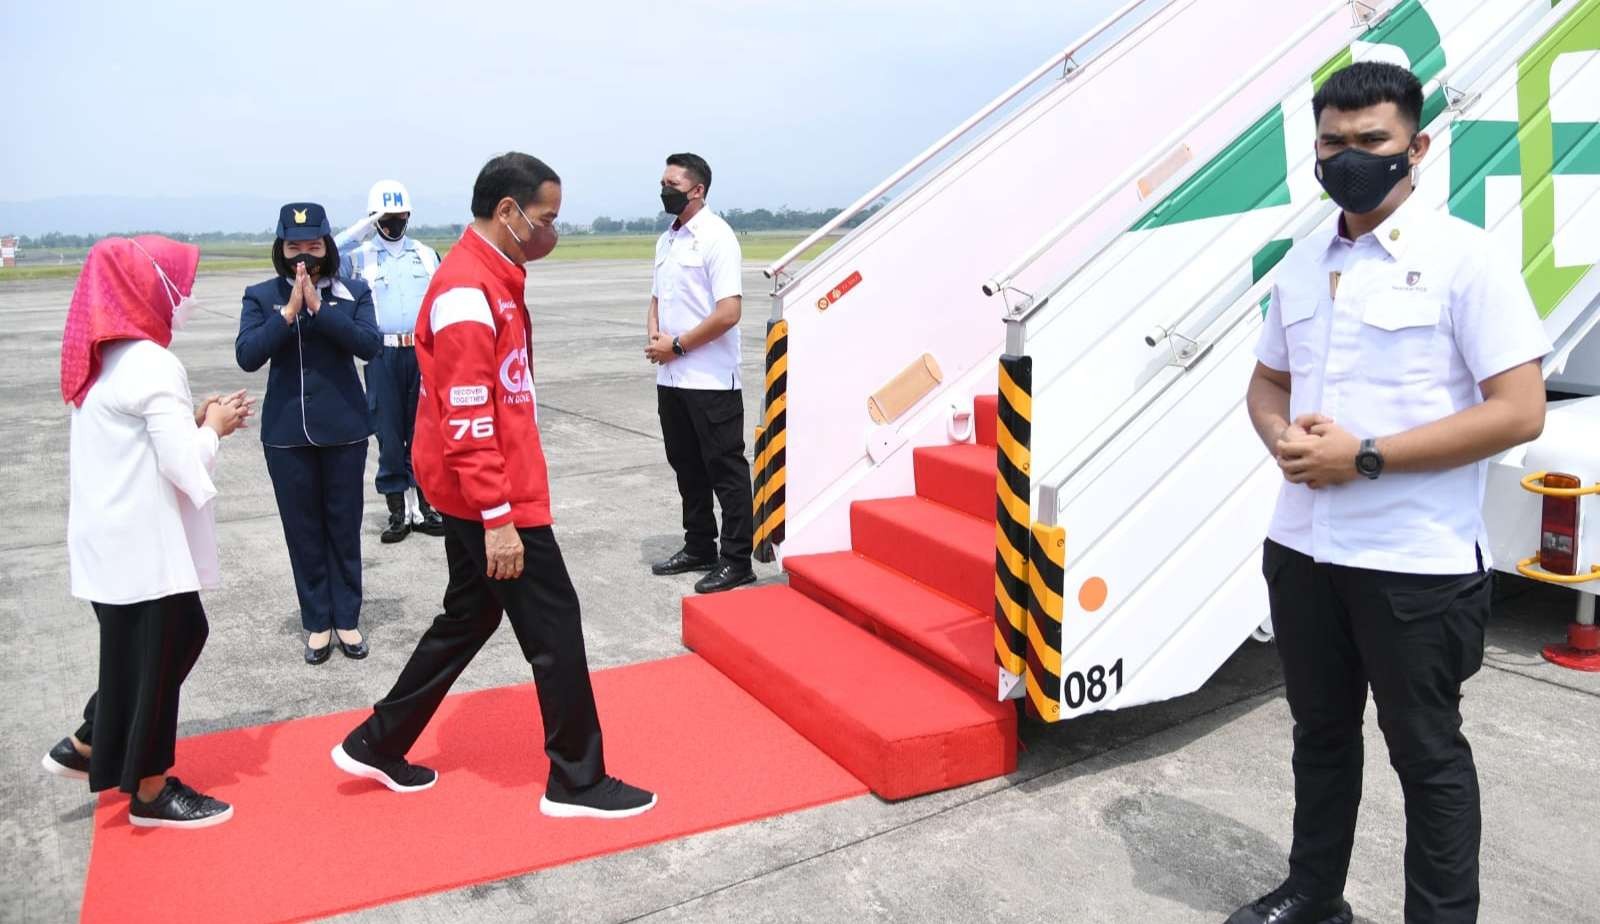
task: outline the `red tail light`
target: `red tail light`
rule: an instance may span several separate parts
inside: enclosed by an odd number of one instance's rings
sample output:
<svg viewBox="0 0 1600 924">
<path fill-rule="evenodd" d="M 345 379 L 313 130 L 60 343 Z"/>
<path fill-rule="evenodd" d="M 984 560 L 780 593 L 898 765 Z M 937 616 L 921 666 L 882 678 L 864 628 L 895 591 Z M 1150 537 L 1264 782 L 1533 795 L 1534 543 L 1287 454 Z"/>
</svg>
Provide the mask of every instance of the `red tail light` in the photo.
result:
<svg viewBox="0 0 1600 924">
<path fill-rule="evenodd" d="M 1580 523 L 1580 503 L 1582 498 L 1577 496 L 1565 497 L 1545 495 L 1542 499 L 1541 536 L 1539 563 L 1541 568 L 1553 574 L 1576 575 L 1580 558 L 1577 547 Z M 1552 472 L 1544 475 L 1543 484 L 1547 488 L 1576 489 L 1581 487 L 1581 480 L 1572 475 Z"/>
</svg>

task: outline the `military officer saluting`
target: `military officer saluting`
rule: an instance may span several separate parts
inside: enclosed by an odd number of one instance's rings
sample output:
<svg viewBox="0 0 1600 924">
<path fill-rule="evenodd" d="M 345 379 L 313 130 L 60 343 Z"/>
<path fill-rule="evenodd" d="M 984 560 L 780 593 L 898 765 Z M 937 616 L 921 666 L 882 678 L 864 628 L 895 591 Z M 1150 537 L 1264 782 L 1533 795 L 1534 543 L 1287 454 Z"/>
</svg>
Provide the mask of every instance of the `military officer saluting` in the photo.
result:
<svg viewBox="0 0 1600 924">
<path fill-rule="evenodd" d="M 412 208 L 410 194 L 398 180 L 380 180 L 369 191 L 368 208 L 376 233 L 347 251 L 341 275 L 365 281 L 373 293 L 377 322 L 384 344 L 379 354 L 366 367 L 366 390 L 379 444 L 379 463 L 375 489 L 387 499 L 389 520 L 380 540 L 385 543 L 401 542 L 412 529 L 430 535 L 443 536 L 444 524 L 417 487 L 412 471 L 411 448 L 419 394 L 420 378 L 414 347 L 414 326 L 421 305 L 440 258 L 433 249 L 405 234 Z"/>
</svg>

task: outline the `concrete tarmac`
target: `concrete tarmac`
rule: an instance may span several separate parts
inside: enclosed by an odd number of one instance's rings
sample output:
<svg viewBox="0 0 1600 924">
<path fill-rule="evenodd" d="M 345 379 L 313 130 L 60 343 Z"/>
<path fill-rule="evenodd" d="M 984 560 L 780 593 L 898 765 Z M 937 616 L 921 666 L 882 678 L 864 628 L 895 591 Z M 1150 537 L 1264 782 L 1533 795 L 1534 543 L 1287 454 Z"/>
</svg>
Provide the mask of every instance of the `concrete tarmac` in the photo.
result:
<svg viewBox="0 0 1600 924">
<path fill-rule="evenodd" d="M 1013 776 L 892 805 L 871 796 L 485 885 L 416 899 L 347 916 L 362 922 L 527 921 L 1079 921 L 1212 922 L 1281 881 L 1291 831 L 1290 723 L 1274 648 L 1248 641 L 1201 691 L 1179 700 L 1022 731 L 1026 749 Z M 69 597 L 65 548 L 68 415 L 58 393 L 59 340 L 71 283 L 0 284 L 0 319 L 7 349 L 0 370 L 0 487 L 6 528 L 0 535 L 0 715 L 0 920 L 54 922 L 77 917 L 89 853 L 93 802 L 83 786 L 44 775 L 39 756 L 74 727 L 96 677 L 99 639 L 90 606 Z M 666 464 L 655 409 L 653 368 L 641 356 L 651 267 L 635 263 L 536 264 L 530 278 L 540 419 L 551 468 L 557 533 L 582 600 L 591 666 L 597 669 L 679 654 L 680 601 L 696 577 L 652 578 L 647 565 L 681 543 L 675 482 Z M 218 463 L 219 535 L 226 586 L 205 596 L 212 635 L 184 691 L 179 733 L 189 735 L 359 707 L 384 694 L 439 604 L 445 576 L 441 541 L 422 535 L 382 546 L 383 500 L 369 489 L 378 453 L 371 445 L 363 549 L 370 659 L 306 666 L 285 544 L 256 434 L 247 430 L 227 440 Z M 1484 787 L 1483 921 L 1600 921 L 1594 886 L 1600 826 L 1594 799 L 1600 760 L 1600 675 L 1575 674 L 1542 662 L 1539 647 L 1563 637 L 1571 594 L 1503 577 L 1484 670 L 1467 685 L 1463 709 Z M 1402 920 L 1404 817 L 1375 716 L 1368 713 L 1365 796 L 1347 894 L 1362 922 Z M 232 351 L 242 289 L 260 274 L 202 276 L 195 290 L 207 307 L 174 342 L 197 396 L 244 387 L 259 395 L 267 376 L 239 372 Z M 744 341 L 747 433 L 758 414 L 767 283 L 747 266 Z M 526 682 L 530 674 L 509 634 L 501 632 L 459 680 L 458 691 Z M 362 875 L 363 857 L 331 857 L 285 888 L 338 889 L 341 880 Z M 764 580 L 782 580 L 772 566 L 757 566 Z"/>
</svg>

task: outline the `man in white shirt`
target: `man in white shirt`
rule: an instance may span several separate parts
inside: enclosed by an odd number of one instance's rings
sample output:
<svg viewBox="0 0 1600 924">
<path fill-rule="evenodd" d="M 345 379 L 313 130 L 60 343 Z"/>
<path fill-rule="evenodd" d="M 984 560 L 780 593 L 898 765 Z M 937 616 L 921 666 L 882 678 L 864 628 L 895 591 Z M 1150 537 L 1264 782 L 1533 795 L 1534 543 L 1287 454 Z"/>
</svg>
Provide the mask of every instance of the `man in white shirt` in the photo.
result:
<svg viewBox="0 0 1600 924">
<path fill-rule="evenodd" d="M 1354 836 L 1362 775 L 1362 717 L 1370 684 L 1385 742 L 1406 798 L 1406 921 L 1474 921 L 1478 907 L 1479 790 L 1459 707 L 1462 683 L 1481 666 L 1491 590 L 1483 556 L 1481 507 L 1487 458 L 1540 435 L 1546 398 L 1539 361 L 1550 348 L 1514 258 L 1495 250 L 1484 231 L 1408 200 L 1431 139 L 1420 131 L 1423 94 L 1416 76 L 1396 65 L 1362 62 L 1333 75 L 1316 93 L 1318 178 L 1342 213 L 1293 247 L 1279 268 L 1246 398 L 1253 423 L 1286 477 L 1265 545 L 1263 567 L 1294 726 L 1295 810 L 1289 876 L 1282 886 L 1233 914 L 1229 923 L 1349 922 L 1353 913 L 1342 897 Z"/>
<path fill-rule="evenodd" d="M 695 586 L 698 593 L 721 592 L 756 580 L 751 565 L 753 529 L 752 490 L 749 465 L 744 453 L 744 415 L 739 365 L 741 353 L 739 325 L 742 308 L 741 250 L 736 235 L 724 220 L 704 207 L 712 179 L 709 165 L 698 155 L 684 153 L 668 156 L 660 187 L 663 209 L 677 218 L 657 242 L 651 304 L 648 312 L 646 357 L 658 366 L 658 405 L 668 459 L 676 475 L 683 506 L 684 548 L 651 568 L 656 576 L 709 571 Z M 722 510 L 720 555 L 712 501 L 713 493 Z"/>
</svg>

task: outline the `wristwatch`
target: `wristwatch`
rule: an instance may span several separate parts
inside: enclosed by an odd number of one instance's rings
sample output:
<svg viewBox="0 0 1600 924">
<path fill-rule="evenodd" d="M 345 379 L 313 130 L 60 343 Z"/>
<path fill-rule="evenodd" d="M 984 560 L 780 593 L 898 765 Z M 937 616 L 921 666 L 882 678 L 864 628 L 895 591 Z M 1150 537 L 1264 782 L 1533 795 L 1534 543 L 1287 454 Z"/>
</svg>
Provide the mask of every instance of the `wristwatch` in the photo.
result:
<svg viewBox="0 0 1600 924">
<path fill-rule="evenodd" d="M 681 357 L 685 355 L 686 351 L 682 345 L 678 336 L 674 336 L 672 342 L 672 350 L 674 354 Z"/>
<path fill-rule="evenodd" d="M 1376 447 L 1376 438 L 1367 438 L 1362 440 L 1359 450 L 1355 458 L 1355 466 L 1358 473 L 1370 480 L 1374 480 L 1379 477 L 1383 469 L 1385 461 L 1383 456 Z"/>
</svg>

